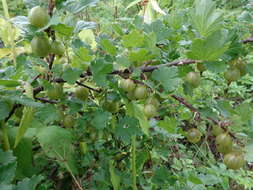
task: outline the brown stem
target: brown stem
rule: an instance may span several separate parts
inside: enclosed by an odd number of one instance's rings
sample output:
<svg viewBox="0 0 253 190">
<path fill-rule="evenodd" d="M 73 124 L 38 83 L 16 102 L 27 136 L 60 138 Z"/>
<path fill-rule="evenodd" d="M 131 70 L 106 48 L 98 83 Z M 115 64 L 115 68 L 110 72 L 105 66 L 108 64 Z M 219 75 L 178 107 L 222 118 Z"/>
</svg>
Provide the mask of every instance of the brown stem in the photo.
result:
<svg viewBox="0 0 253 190">
<path fill-rule="evenodd" d="M 101 92 L 101 89 L 96 89 L 81 83 L 77 81 L 76 80 L 76 84 L 78 84 L 78 85 L 86 88 L 90 90 L 95 91 L 99 93 Z"/>
<path fill-rule="evenodd" d="M 43 98 L 35 97 L 35 99 L 40 101 L 44 103 L 55 104 L 57 104 L 59 102 L 55 100 L 51 100 Z"/>
<path fill-rule="evenodd" d="M 15 104 L 9 114 L 7 118 L 5 118 L 5 123 L 8 121 L 15 112 L 17 108 L 21 107 L 21 104 Z"/>
<path fill-rule="evenodd" d="M 244 44 L 253 42 L 253 36 L 250 37 L 246 39 L 241 41 L 241 43 L 243 43 Z"/>
<path fill-rule="evenodd" d="M 186 107 L 191 111 L 197 114 L 197 120 L 203 120 L 202 116 L 201 118 L 201 113 L 193 106 L 187 102 L 186 102 L 184 98 L 177 96 L 173 94 L 171 95 L 170 96 L 182 104 Z M 227 131 L 227 127 L 232 123 L 228 122 L 224 122 L 218 121 L 210 117 L 205 118 L 211 121 L 216 125 L 218 125 L 225 131 Z M 235 140 L 236 140 L 238 144 L 241 144 L 237 139 L 233 133 L 229 132 L 228 132 L 231 137 Z"/>
</svg>

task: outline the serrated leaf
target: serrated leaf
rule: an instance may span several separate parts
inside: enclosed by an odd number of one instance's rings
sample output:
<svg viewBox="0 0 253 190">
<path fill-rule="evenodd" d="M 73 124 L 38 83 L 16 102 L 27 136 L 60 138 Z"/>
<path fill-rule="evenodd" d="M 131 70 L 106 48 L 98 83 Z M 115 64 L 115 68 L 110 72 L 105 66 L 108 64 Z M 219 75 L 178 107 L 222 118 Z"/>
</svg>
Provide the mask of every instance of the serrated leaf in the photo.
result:
<svg viewBox="0 0 253 190">
<path fill-rule="evenodd" d="M 136 104 L 133 102 L 134 103 L 130 103 L 126 104 L 127 114 L 128 115 L 132 117 L 137 118 L 139 120 L 139 124 L 143 132 L 147 135 L 149 135 L 149 130 L 150 126 L 146 116 L 144 114 L 142 110 L 143 110 L 143 106 Z"/>
<path fill-rule="evenodd" d="M 76 162 L 74 156 L 74 148 L 72 144 L 73 140 L 73 136 L 72 136 L 71 132 L 63 128 L 56 126 L 49 126 L 51 127 L 46 127 L 44 128 L 37 134 L 38 140 L 43 149 L 48 157 L 55 159 L 57 159 L 57 161 L 61 166 L 66 168 L 69 171 L 75 174 L 79 173 L 78 172 L 76 166 Z"/>
<path fill-rule="evenodd" d="M 21 120 L 18 130 L 15 140 L 15 144 L 14 147 L 17 147 L 18 144 L 23 137 L 26 131 L 31 125 L 32 122 L 34 118 L 35 109 L 32 107 L 25 107 L 23 111 L 22 119 Z"/>
<path fill-rule="evenodd" d="M 94 115 L 93 119 L 92 119 L 91 123 L 94 127 L 98 129 L 102 129 L 106 128 L 108 122 L 111 117 L 111 113 L 102 111 L 103 110 L 99 110 L 95 112 Z"/>
<path fill-rule="evenodd" d="M 102 48 L 108 53 L 113 56 L 115 56 L 117 52 L 117 50 L 115 46 L 114 46 L 110 40 L 106 39 L 102 39 L 100 43 L 101 43 Z"/>
<path fill-rule="evenodd" d="M 140 49 L 136 51 L 130 51 L 128 56 L 130 61 L 133 62 L 141 63 L 147 60 L 149 60 L 149 51 L 147 49 L 141 48 L 143 49 Z"/>
<path fill-rule="evenodd" d="M 32 166 L 33 161 L 32 142 L 32 138 L 24 135 L 24 136 L 20 141 L 17 147 L 13 149 L 13 154 L 16 156 L 17 160 L 16 178 L 18 179 L 22 179 L 25 177 L 30 177 L 33 175 L 34 171 L 33 164 Z M 11 147 L 13 147 L 13 146 L 15 142 L 15 138 L 17 135 L 18 128 L 17 127 L 13 127 L 8 130 L 8 134 Z"/>
<path fill-rule="evenodd" d="M 11 107 L 9 103 L 6 101 L 4 101 L 0 100 L 0 121 L 3 120 L 8 116 L 10 111 L 11 111 Z"/>
<path fill-rule="evenodd" d="M 60 115 L 58 110 L 55 106 L 50 104 L 47 104 L 45 105 L 37 110 L 36 115 L 40 120 L 46 124 L 59 120 Z"/>
<path fill-rule="evenodd" d="M 40 175 L 38 176 L 34 176 L 30 178 L 31 179 L 26 178 L 18 183 L 17 186 L 13 189 L 16 190 L 36 190 L 36 188 L 40 182 L 44 179 L 42 175 L 41 177 Z"/>
<path fill-rule="evenodd" d="M 64 71 L 62 78 L 67 81 L 67 83 L 71 84 L 75 84 L 76 80 L 78 80 L 79 79 L 82 72 L 82 70 L 75 68 L 69 68 L 71 67 L 68 68 L 65 70 Z"/>
<path fill-rule="evenodd" d="M 221 61 L 217 61 L 215 62 L 205 62 L 203 63 L 206 68 L 211 71 L 215 73 L 221 73 L 227 70 L 227 64 L 225 62 Z"/>
<path fill-rule="evenodd" d="M 36 102 L 32 99 L 29 98 L 25 96 L 20 96 L 22 97 L 18 96 L 11 96 L 7 98 L 9 98 L 9 99 L 19 104 L 21 104 L 25 106 L 32 107 L 42 107 L 43 105 L 42 103 Z"/>
<path fill-rule="evenodd" d="M 222 21 L 223 21 L 222 13 L 221 12 L 216 10 L 216 6 L 214 2 L 211 0 L 198 0 L 195 2 L 195 6 L 191 14 L 192 20 L 193 25 L 198 32 L 203 36 L 206 37 L 218 30 L 221 29 L 222 25 L 223 25 Z"/>
<path fill-rule="evenodd" d="M 193 40 L 191 49 L 190 50 L 187 54 L 188 58 L 192 59 L 210 61 L 216 61 L 228 48 L 229 46 L 229 42 L 228 44 L 227 39 L 228 31 L 224 30 L 222 31 L 218 31 L 209 36 L 209 37 L 201 39 L 197 39 Z"/>
<path fill-rule="evenodd" d="M 221 113 L 223 115 L 226 117 L 228 117 L 232 115 L 232 114 L 236 114 L 236 112 L 232 106 L 231 105 L 229 101 L 223 100 L 221 100 L 216 103 L 218 103 L 217 106 L 218 109 Z"/>
<path fill-rule="evenodd" d="M 127 48 L 136 47 L 141 47 L 143 45 L 144 41 L 144 36 L 141 32 L 137 30 L 134 30 L 132 31 L 128 34 L 123 36 L 122 38 L 122 42 L 123 46 Z"/>
<path fill-rule="evenodd" d="M 172 30 L 164 25 L 164 23 L 160 20 L 156 20 L 158 21 L 153 22 L 150 24 L 146 24 L 144 28 L 146 33 L 152 33 L 152 32 L 156 35 L 157 41 L 158 42 L 167 40 L 171 35 L 172 34 Z"/>
<path fill-rule="evenodd" d="M 13 152 L 12 151 L 8 151 L 4 152 L 1 148 L 0 151 L 0 164 L 3 165 L 4 165 L 15 162 L 16 161 L 16 157 L 13 156 Z"/>
<path fill-rule="evenodd" d="M 75 52 L 75 55 L 78 56 L 79 60 L 80 58 L 82 62 L 88 62 L 92 61 L 93 58 L 90 54 L 89 50 L 86 48 L 82 47 L 78 49 L 79 50 Z"/>
<path fill-rule="evenodd" d="M 175 90 L 178 86 L 180 82 L 180 78 L 178 78 L 178 68 L 174 67 L 162 67 L 156 70 L 152 73 L 152 79 L 156 80 L 158 82 L 163 86 L 166 91 L 170 92 Z"/>
<path fill-rule="evenodd" d="M 53 26 L 53 29 L 59 33 L 59 34 L 67 36 L 71 36 L 73 34 L 74 28 L 66 25 L 64 24 L 59 24 L 55 26 Z"/>
<path fill-rule="evenodd" d="M 108 63 L 103 60 L 97 60 L 97 61 L 92 63 L 91 65 L 91 69 L 93 74 L 93 77 L 94 81 L 98 84 L 96 85 L 103 86 L 107 86 L 108 82 L 108 80 L 106 78 L 108 73 L 112 72 L 113 70 L 113 65 L 110 63 Z"/>
<path fill-rule="evenodd" d="M 119 123 L 117 124 L 115 133 L 116 137 L 122 140 L 127 143 L 129 143 L 131 142 L 131 138 L 133 135 L 137 136 L 141 134 L 142 134 L 140 128 L 138 127 L 139 123 L 137 119 L 133 117 L 125 116 L 127 117 L 121 118 L 119 119 Z"/>
<path fill-rule="evenodd" d="M 175 134 L 176 132 L 177 127 L 178 123 L 176 119 L 174 118 L 170 118 L 166 116 L 167 117 L 163 118 L 165 119 L 158 122 L 158 126 L 164 129 L 169 133 Z"/>
<path fill-rule="evenodd" d="M 15 176 L 16 166 L 17 166 L 16 162 L 12 162 L 4 165 L 0 165 L 0 182 L 3 183 L 8 184 L 13 180 Z"/>
</svg>

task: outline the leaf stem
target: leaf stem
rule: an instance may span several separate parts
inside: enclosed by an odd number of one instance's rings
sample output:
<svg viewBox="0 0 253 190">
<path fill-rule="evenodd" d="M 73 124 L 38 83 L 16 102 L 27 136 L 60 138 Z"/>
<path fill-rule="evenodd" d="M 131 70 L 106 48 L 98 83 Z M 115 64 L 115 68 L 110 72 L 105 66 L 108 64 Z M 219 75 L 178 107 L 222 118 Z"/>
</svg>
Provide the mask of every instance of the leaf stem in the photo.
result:
<svg viewBox="0 0 253 190">
<path fill-rule="evenodd" d="M 137 190 L 137 182 L 136 175 L 137 177 L 136 168 L 136 136 L 134 136 L 136 135 L 132 136 L 132 158 L 131 162 L 132 170 L 132 186 L 133 190 Z"/>
</svg>

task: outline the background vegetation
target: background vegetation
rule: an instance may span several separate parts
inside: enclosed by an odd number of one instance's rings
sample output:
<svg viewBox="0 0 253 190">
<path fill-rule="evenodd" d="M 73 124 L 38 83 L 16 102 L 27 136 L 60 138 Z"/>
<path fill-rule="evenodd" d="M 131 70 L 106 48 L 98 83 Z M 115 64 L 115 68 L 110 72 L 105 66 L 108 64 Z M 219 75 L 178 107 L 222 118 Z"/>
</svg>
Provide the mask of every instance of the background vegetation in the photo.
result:
<svg viewBox="0 0 253 190">
<path fill-rule="evenodd" d="M 253 188 L 253 173 L 252 169 L 253 155 L 253 106 L 252 102 L 253 84 L 253 61 L 252 46 L 253 2 L 249 0 L 182 0 L 178 1 L 174 0 L 51 0 L 2 0 L 0 7 L 0 131 L 0 190 L 68 190 L 72 189 L 115 190 L 139 189 L 148 190 L 222 190 L 249 190 Z"/>
</svg>

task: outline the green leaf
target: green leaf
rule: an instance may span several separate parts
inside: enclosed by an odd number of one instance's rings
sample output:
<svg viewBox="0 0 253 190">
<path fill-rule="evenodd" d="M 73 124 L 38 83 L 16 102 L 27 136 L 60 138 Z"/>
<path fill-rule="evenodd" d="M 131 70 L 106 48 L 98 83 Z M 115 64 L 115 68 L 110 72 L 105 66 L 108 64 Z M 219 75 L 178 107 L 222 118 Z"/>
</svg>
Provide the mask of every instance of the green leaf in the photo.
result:
<svg viewBox="0 0 253 190">
<path fill-rule="evenodd" d="M 187 54 L 188 58 L 192 59 L 208 61 L 215 61 L 228 49 L 229 45 L 229 44 L 227 41 L 227 39 L 228 31 L 224 30 L 222 31 L 218 31 L 209 36 L 209 37 L 201 39 L 200 38 L 198 39 L 193 40 L 191 49 L 190 50 Z"/>
<path fill-rule="evenodd" d="M 67 83 L 71 84 L 75 84 L 76 80 L 78 80 L 79 79 L 82 72 L 80 69 L 72 68 L 69 67 L 65 70 L 64 71 L 63 76 L 62 76 L 65 81 L 66 79 Z"/>
<path fill-rule="evenodd" d="M 11 96 L 7 98 L 11 99 L 10 100 L 15 102 L 19 104 L 21 104 L 25 106 L 32 107 L 39 107 L 43 106 L 43 104 L 38 102 L 36 102 L 32 99 L 25 96 Z"/>
<path fill-rule="evenodd" d="M 20 85 L 21 83 L 19 81 L 13 80 L 0 80 L 0 86 L 11 87 L 15 87 Z"/>
<path fill-rule="evenodd" d="M 127 115 L 131 116 L 132 117 L 137 118 L 139 121 L 140 127 L 141 127 L 143 132 L 147 135 L 149 135 L 149 130 L 150 126 L 146 116 L 144 114 L 142 110 L 143 110 L 143 106 L 137 104 L 133 102 L 126 104 Z"/>
<path fill-rule="evenodd" d="M 0 120 L 4 120 L 9 114 L 9 113 L 11 110 L 11 108 L 10 103 L 9 103 L 6 101 L 0 100 Z"/>
<path fill-rule="evenodd" d="M 127 48 L 136 47 L 141 47 L 143 45 L 144 41 L 144 36 L 141 32 L 137 30 L 134 30 L 129 33 L 131 34 L 124 35 L 122 38 L 122 42 L 123 46 Z"/>
<path fill-rule="evenodd" d="M 64 24 L 57 24 L 59 25 L 53 26 L 53 29 L 59 33 L 60 34 L 66 36 L 71 36 L 73 33 L 73 29 L 74 31 L 73 27 L 68 26 Z"/>
<path fill-rule="evenodd" d="M 81 49 L 77 49 L 79 50 L 75 52 L 75 54 L 81 61 L 81 65 L 82 63 L 83 62 L 88 62 L 92 61 L 93 58 L 90 54 L 89 50 L 87 48 L 83 47 L 79 48 Z M 82 68 L 81 66 L 80 68 Z"/>
<path fill-rule="evenodd" d="M 90 6 L 94 6 L 98 1 L 99 3 L 99 0 L 68 0 L 64 2 L 63 5 L 66 10 L 74 14 L 76 14 L 82 11 L 86 8 Z"/>
<path fill-rule="evenodd" d="M 217 102 L 217 107 L 218 109 L 221 113 L 223 115 L 226 117 L 228 117 L 232 115 L 232 114 L 236 114 L 236 112 L 232 106 L 231 105 L 229 101 L 221 100 Z"/>
<path fill-rule="evenodd" d="M 42 107 L 37 109 L 36 115 L 40 120 L 46 124 L 48 124 L 48 123 L 56 121 L 60 119 L 60 114 L 58 110 L 55 106 L 50 104 L 47 104 Z"/>
<path fill-rule="evenodd" d="M 106 39 L 102 39 L 100 43 L 101 43 L 101 45 L 104 50 L 105 51 L 110 54 L 110 55 L 115 56 L 117 52 L 117 49 L 116 48 L 110 40 Z"/>
<path fill-rule="evenodd" d="M 94 115 L 93 119 L 92 119 L 91 123 L 94 127 L 98 129 L 102 129 L 106 128 L 107 124 L 111 117 L 111 113 L 102 111 L 103 110 L 99 110 L 95 112 Z"/>
<path fill-rule="evenodd" d="M 0 182 L 4 184 L 8 184 L 9 183 L 13 180 L 15 176 L 16 166 L 17 166 L 16 162 L 14 162 L 4 165 L 0 165 Z"/>
<path fill-rule="evenodd" d="M 227 64 L 225 62 L 221 61 L 217 61 L 215 62 L 205 62 L 203 63 L 206 68 L 211 71 L 215 73 L 222 73 L 222 72 L 226 71 L 227 68 Z"/>
<path fill-rule="evenodd" d="M 140 49 L 136 51 L 130 51 L 128 56 L 130 61 L 133 62 L 141 63 L 147 60 L 149 60 L 149 51 L 147 49 L 141 48 L 143 49 Z"/>
<path fill-rule="evenodd" d="M 94 22 L 88 22 L 81 20 L 79 21 L 78 21 L 74 30 L 74 34 L 75 32 L 76 34 L 83 30 L 90 29 L 94 29 L 96 27 L 96 23 Z"/>
<path fill-rule="evenodd" d="M 177 122 L 176 118 L 170 118 L 166 116 L 167 117 L 163 118 L 165 119 L 158 122 L 158 126 L 164 129 L 169 133 L 175 134 L 177 129 L 178 122 Z"/>
<path fill-rule="evenodd" d="M 14 178 L 16 169 L 16 159 L 13 155 L 11 151 L 5 152 L 4 153 L 2 149 L 0 149 L 0 184 L 7 184 L 11 182 Z"/>
<path fill-rule="evenodd" d="M 48 157 L 55 159 L 57 159 L 57 161 L 61 166 L 66 168 L 69 172 L 76 174 L 78 173 L 76 166 L 76 161 L 74 157 L 74 148 L 72 144 L 73 142 L 73 137 L 70 131 L 67 130 L 63 128 L 56 126 L 49 126 L 51 127 L 46 127 L 44 128 L 37 134 L 38 140 L 43 149 Z"/>
<path fill-rule="evenodd" d="M 196 0 L 194 9 L 193 10 L 191 14 L 193 26 L 202 36 L 206 37 L 218 30 L 223 26 L 223 19 L 222 14 L 220 11 L 216 10 L 216 6 L 214 2 L 211 0 Z"/>
<path fill-rule="evenodd" d="M 109 169 L 111 182 L 113 186 L 113 190 L 119 190 L 120 186 L 120 177 L 115 173 L 115 169 L 113 165 L 113 161 L 111 160 L 109 163 Z"/>
<path fill-rule="evenodd" d="M 25 177 L 31 177 L 34 173 L 34 168 L 32 164 L 33 162 L 32 142 L 32 137 L 29 137 L 25 135 L 24 136 L 20 141 L 16 148 L 13 149 L 13 154 L 16 156 L 17 160 L 16 178 L 18 179 L 22 179 Z M 16 127 L 12 127 L 14 128 L 9 128 L 8 133 L 9 138 L 12 148 L 15 142 L 15 137 L 17 136 L 18 128 Z"/>
<path fill-rule="evenodd" d="M 156 37 L 157 41 L 157 42 L 161 42 L 166 40 L 170 38 L 172 35 L 172 30 L 164 25 L 164 23 L 160 20 L 156 20 L 158 21 L 153 22 L 150 24 L 146 24 L 144 28 L 145 30 L 145 32 L 150 33 L 154 33 Z"/>
<path fill-rule="evenodd" d="M 246 145 L 244 151 L 245 149 L 246 154 L 245 152 L 245 159 L 249 162 L 253 162 L 253 143 L 252 142 Z"/>
<path fill-rule="evenodd" d="M 195 184 L 203 184 L 203 183 L 199 177 L 193 174 L 191 174 L 188 178 L 188 180 Z"/>
<path fill-rule="evenodd" d="M 119 119 L 119 123 L 117 124 L 115 133 L 116 137 L 122 140 L 127 143 L 129 143 L 131 142 L 131 138 L 133 135 L 137 136 L 141 134 L 142 134 L 140 128 L 138 127 L 139 123 L 137 119 L 132 117 L 127 116 L 123 118 L 121 118 Z"/>
<path fill-rule="evenodd" d="M 13 190 L 13 185 L 1 184 L 0 185 L 0 189 L 3 190 Z"/>
<path fill-rule="evenodd" d="M 23 137 L 26 131 L 31 125 L 32 122 L 34 118 L 35 109 L 32 107 L 25 107 L 23 111 L 23 115 L 19 126 L 17 134 L 15 139 L 15 143 L 14 147 L 17 147 L 18 144 Z"/>
<path fill-rule="evenodd" d="M 14 157 L 12 151 L 10 151 L 4 152 L 1 148 L 0 150 L 0 164 L 3 165 L 4 165 L 15 162 L 16 161 L 16 157 Z"/>
<path fill-rule="evenodd" d="M 16 190 L 36 190 L 36 188 L 40 182 L 44 179 L 43 176 L 38 175 L 40 176 L 33 176 L 33 177 L 29 179 L 27 178 L 18 183 L 17 186 L 13 189 Z"/>
<path fill-rule="evenodd" d="M 245 122 L 250 120 L 253 114 L 252 104 L 246 102 L 244 103 L 243 103 L 236 107 L 236 111 L 240 116 L 243 121 L 245 121 Z"/>
<path fill-rule="evenodd" d="M 172 185 L 177 181 L 175 177 L 174 177 L 170 174 L 169 170 L 164 167 L 162 167 L 157 169 L 156 168 L 154 176 L 152 178 L 152 182 L 158 185 L 159 186 L 165 186 L 168 182 L 171 186 Z"/>
<path fill-rule="evenodd" d="M 103 86 L 107 86 L 108 84 L 108 80 L 106 80 L 107 74 L 113 71 L 113 65 L 110 63 L 108 63 L 103 60 L 99 60 L 97 61 L 92 63 L 91 65 L 91 69 L 93 74 L 93 77 L 94 81 L 98 84 L 96 85 Z"/>
<path fill-rule="evenodd" d="M 152 78 L 158 82 L 163 86 L 166 91 L 170 92 L 176 90 L 180 82 L 180 78 L 178 78 L 178 68 L 174 67 L 162 67 L 156 70 L 152 73 Z"/>
</svg>

